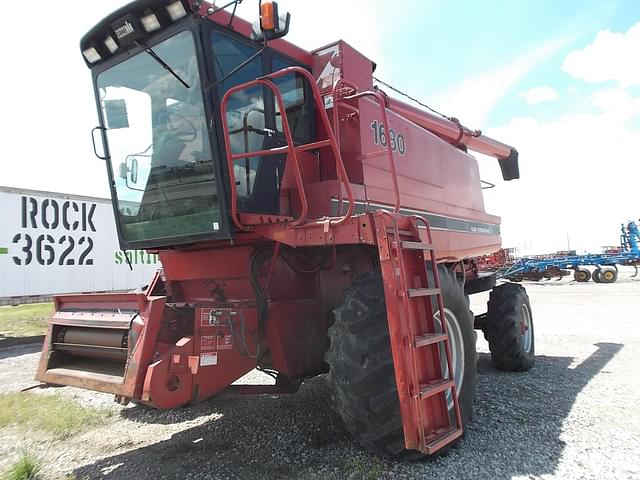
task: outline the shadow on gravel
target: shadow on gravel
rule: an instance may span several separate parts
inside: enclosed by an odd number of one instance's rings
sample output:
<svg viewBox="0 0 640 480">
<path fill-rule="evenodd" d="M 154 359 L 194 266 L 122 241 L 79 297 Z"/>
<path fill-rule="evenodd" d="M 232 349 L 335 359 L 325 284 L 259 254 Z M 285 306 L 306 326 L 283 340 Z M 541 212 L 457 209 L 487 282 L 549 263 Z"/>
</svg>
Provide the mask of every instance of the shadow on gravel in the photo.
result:
<svg viewBox="0 0 640 480">
<path fill-rule="evenodd" d="M 19 344 L 11 346 L 3 344 L 5 343 L 0 342 L 0 360 L 34 353 L 42 351 L 42 340 L 38 343 Z"/>
<path fill-rule="evenodd" d="M 290 479 L 350 478 L 354 479 L 403 478 L 477 478 L 510 479 L 514 476 L 541 476 L 555 471 L 564 447 L 561 438 L 562 426 L 580 392 L 622 348 L 621 344 L 599 343 L 595 352 L 574 368 L 569 368 L 574 358 L 539 356 L 531 372 L 518 374 L 497 371 L 491 366 L 490 354 L 481 354 L 478 365 L 479 381 L 474 420 L 467 429 L 465 439 L 445 457 L 417 463 L 406 463 L 384 460 L 364 452 L 346 433 L 338 417 L 329 410 L 326 400 L 328 392 L 322 377 L 306 382 L 297 395 L 223 396 L 190 408 L 172 412 L 152 411 L 137 407 L 123 411 L 123 416 L 134 422 L 153 423 L 192 420 L 211 414 L 219 415 L 155 444 L 108 457 L 74 470 L 77 478 L 123 479 L 127 478 L 224 479 L 228 478 L 255 479 L 285 478 Z"/>
</svg>

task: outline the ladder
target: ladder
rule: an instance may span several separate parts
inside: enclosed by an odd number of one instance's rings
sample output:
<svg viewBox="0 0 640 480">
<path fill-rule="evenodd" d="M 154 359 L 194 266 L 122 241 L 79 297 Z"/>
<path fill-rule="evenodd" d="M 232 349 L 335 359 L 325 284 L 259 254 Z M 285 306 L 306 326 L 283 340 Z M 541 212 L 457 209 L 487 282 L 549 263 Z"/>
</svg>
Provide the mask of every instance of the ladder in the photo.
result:
<svg viewBox="0 0 640 480">
<path fill-rule="evenodd" d="M 430 226 L 424 217 L 402 215 L 379 210 L 374 215 L 385 295 L 392 353 L 406 448 L 432 454 L 457 440 L 463 433 L 461 415 L 457 396 L 444 308 Z M 424 225 L 426 241 L 422 242 L 419 225 Z M 435 312 L 440 312 L 440 328 L 436 328 Z M 441 353 L 444 349 L 446 368 L 443 363 Z"/>
</svg>

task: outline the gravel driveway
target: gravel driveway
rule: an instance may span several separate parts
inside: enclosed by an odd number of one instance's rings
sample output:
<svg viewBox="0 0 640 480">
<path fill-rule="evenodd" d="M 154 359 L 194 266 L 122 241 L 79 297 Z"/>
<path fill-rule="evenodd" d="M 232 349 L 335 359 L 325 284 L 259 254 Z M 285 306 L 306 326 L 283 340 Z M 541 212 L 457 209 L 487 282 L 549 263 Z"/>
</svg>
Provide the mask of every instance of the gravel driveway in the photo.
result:
<svg viewBox="0 0 640 480">
<path fill-rule="evenodd" d="M 531 299 L 535 325 L 537 360 L 531 372 L 519 374 L 499 372 L 492 367 L 487 344 L 479 334 L 478 393 L 472 422 L 463 441 L 445 457 L 414 463 L 391 462 L 365 453 L 344 431 L 339 419 L 329 410 L 323 377 L 307 381 L 297 395 L 220 396 L 202 404 L 173 411 L 155 411 L 135 406 L 113 407 L 116 413 L 104 426 L 58 442 L 11 428 L 0 430 L 0 472 L 25 449 L 36 454 L 43 462 L 45 478 L 59 479 L 72 472 L 77 479 L 215 479 L 232 478 L 251 479 L 284 478 L 292 479 L 463 478 L 504 479 L 518 478 L 601 479 L 640 478 L 640 375 L 637 370 L 640 359 L 640 279 L 631 279 L 624 270 L 618 283 L 609 285 L 568 281 L 525 284 Z M 32 385 L 39 348 L 32 345 L 0 349 L 0 391 L 6 392 Z M 67 388 L 52 389 L 91 405 L 112 405 L 111 396 Z M 481 313 L 487 297 L 480 295 L 472 301 L 472 309 Z M 270 379 L 255 371 L 244 380 L 265 382 Z"/>
</svg>

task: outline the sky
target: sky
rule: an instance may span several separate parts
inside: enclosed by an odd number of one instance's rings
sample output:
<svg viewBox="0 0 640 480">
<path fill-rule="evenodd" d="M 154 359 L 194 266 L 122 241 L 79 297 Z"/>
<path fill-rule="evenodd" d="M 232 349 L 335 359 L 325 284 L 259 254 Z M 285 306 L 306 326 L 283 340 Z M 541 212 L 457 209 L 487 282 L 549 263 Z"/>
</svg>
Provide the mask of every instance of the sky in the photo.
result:
<svg viewBox="0 0 640 480">
<path fill-rule="evenodd" d="M 485 192 L 486 211 L 502 217 L 503 244 L 527 254 L 569 249 L 598 252 L 602 246 L 618 244 L 620 223 L 640 217 L 640 28 L 640 3 L 636 0 L 568 0 L 564 2 L 512 0 L 399 0 L 395 2 L 375 0 L 282 0 L 279 7 L 292 13 L 289 41 L 311 50 L 342 38 L 378 64 L 378 77 L 469 126 L 517 148 L 520 154 L 521 179 L 503 183 L 496 160 L 478 156 L 482 178 L 497 185 Z M 104 0 L 97 2 L 66 3 L 63 8 L 31 9 L 27 23 L 24 12 L 10 6 L 0 31 L 0 53 L 3 63 L 0 90 L 3 114 L 0 118 L 0 185 L 106 197 L 109 193 L 104 162 L 94 157 L 89 130 L 98 123 L 90 74 L 79 52 L 79 40 L 88 29 L 127 1 Z M 250 20 L 256 17 L 258 0 L 244 0 L 238 13 Z"/>
</svg>

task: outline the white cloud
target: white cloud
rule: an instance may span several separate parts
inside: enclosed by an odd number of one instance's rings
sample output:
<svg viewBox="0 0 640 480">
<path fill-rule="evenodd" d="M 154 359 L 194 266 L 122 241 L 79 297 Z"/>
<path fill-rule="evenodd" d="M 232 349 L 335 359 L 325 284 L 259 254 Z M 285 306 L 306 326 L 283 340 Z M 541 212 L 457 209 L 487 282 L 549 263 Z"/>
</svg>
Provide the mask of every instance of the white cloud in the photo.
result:
<svg viewBox="0 0 640 480">
<path fill-rule="evenodd" d="M 533 118 L 516 118 L 502 127 L 489 129 L 488 134 L 517 148 L 520 154 L 521 179 L 505 183 L 500 180 L 499 171 L 493 159 L 479 162 L 483 178 L 498 184 L 497 188 L 485 191 L 487 210 L 502 216 L 504 246 L 527 247 L 528 253 L 543 253 L 567 248 L 567 233 L 572 248 L 581 251 L 599 252 L 600 246 L 618 244 L 619 224 L 631 218 L 638 218 L 637 180 L 640 176 L 640 164 L 637 153 L 640 142 L 640 127 L 632 120 L 640 114 L 640 96 L 630 97 L 624 104 L 602 101 L 602 111 L 595 113 L 568 113 L 550 122 L 541 122 Z"/>
<path fill-rule="evenodd" d="M 524 98 L 527 104 L 531 105 L 543 103 L 551 101 L 558 99 L 559 96 L 556 90 L 551 87 L 547 86 L 542 86 L 540 87 L 536 87 L 519 93 L 517 97 Z"/>
<path fill-rule="evenodd" d="M 606 111 L 614 110 L 627 105 L 631 101 L 633 97 L 623 89 L 612 89 L 608 90 L 602 90 L 593 94 L 591 98 L 591 102 L 600 109 Z"/>
<path fill-rule="evenodd" d="M 609 81 L 617 81 L 621 86 L 640 85 L 640 63 L 637 59 L 640 51 L 640 22 L 634 25 L 625 33 L 612 32 L 608 29 L 598 32 L 594 41 L 581 50 L 576 50 L 568 54 L 563 63 L 562 69 L 571 75 L 591 83 L 597 83 Z"/>
<path fill-rule="evenodd" d="M 450 89 L 439 94 L 434 97 L 433 104 L 438 106 L 440 110 L 456 116 L 462 120 L 465 125 L 474 128 L 485 125 L 487 117 L 499 100 L 503 97 L 532 69 L 564 46 L 571 39 L 567 37 L 550 41 L 524 54 L 518 56 L 517 59 L 499 68 L 476 75 L 467 79 Z"/>
</svg>

